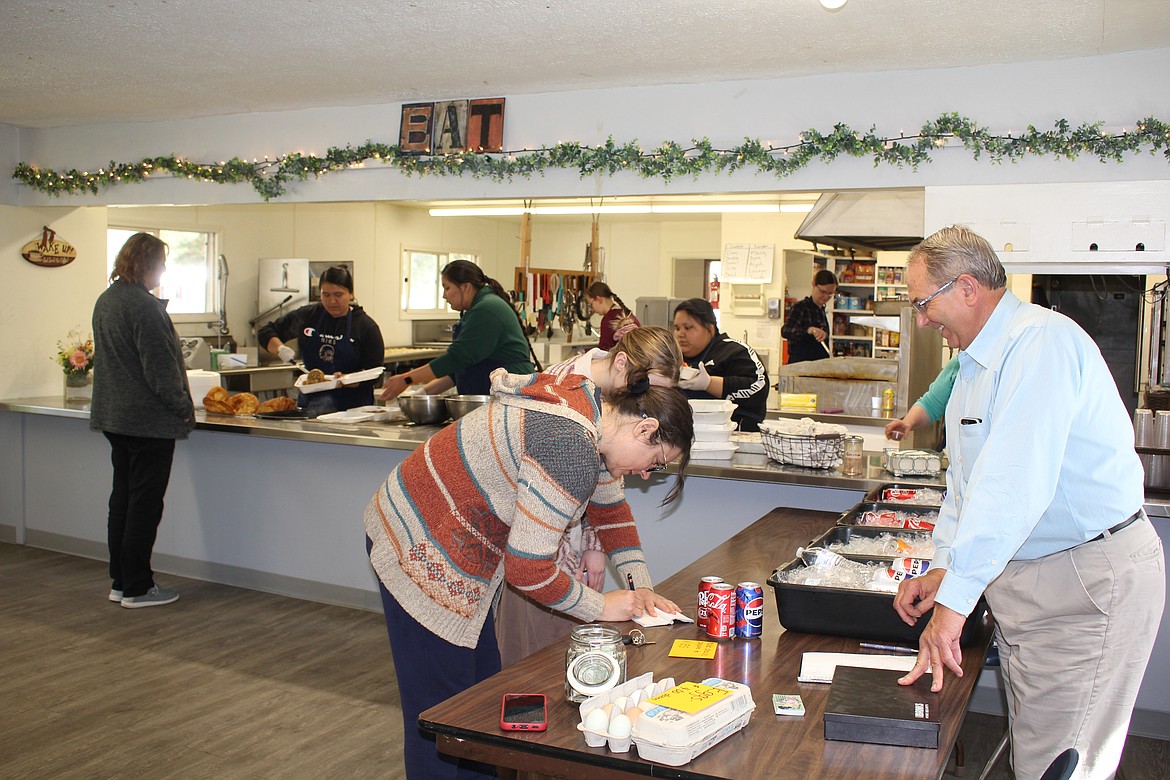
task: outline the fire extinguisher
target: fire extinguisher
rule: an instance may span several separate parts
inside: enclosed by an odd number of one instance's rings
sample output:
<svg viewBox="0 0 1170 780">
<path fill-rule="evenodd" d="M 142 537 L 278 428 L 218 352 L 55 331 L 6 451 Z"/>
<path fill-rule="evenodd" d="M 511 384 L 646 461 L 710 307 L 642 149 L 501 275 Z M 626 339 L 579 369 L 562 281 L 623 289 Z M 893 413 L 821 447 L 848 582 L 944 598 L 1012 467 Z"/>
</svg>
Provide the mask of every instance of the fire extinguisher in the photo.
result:
<svg viewBox="0 0 1170 780">
<path fill-rule="evenodd" d="M 715 276 L 709 285 L 709 301 L 711 304 L 713 309 L 718 309 L 720 294 L 719 295 L 720 286 L 719 277 Z"/>
</svg>

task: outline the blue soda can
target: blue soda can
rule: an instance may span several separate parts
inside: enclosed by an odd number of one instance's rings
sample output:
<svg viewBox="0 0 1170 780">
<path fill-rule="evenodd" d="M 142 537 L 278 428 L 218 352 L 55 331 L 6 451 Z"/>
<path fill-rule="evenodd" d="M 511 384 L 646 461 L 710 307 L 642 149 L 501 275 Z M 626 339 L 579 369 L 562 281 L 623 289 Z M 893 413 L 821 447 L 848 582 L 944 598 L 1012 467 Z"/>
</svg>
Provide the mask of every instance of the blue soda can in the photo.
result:
<svg viewBox="0 0 1170 780">
<path fill-rule="evenodd" d="M 740 582 L 736 588 L 736 610 L 735 633 L 737 638 L 758 638 L 762 636 L 764 601 L 764 592 L 762 587 L 759 583 L 751 582 Z"/>
</svg>

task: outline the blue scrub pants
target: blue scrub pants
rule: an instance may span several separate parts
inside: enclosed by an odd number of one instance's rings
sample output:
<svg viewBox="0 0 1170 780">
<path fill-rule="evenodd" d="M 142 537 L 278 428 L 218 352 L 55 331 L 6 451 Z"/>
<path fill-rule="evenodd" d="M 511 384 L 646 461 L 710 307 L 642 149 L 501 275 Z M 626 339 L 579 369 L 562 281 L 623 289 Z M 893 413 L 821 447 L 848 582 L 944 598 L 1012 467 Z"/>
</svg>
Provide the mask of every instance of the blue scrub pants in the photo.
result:
<svg viewBox="0 0 1170 780">
<path fill-rule="evenodd" d="M 492 615 L 487 617 L 476 648 L 464 648 L 445 641 L 420 624 L 404 610 L 379 580 L 379 586 L 397 679 L 404 721 L 404 757 L 407 779 L 412 780 L 497 780 L 496 767 L 458 759 L 438 752 L 435 735 L 420 730 L 417 717 L 424 711 L 456 695 L 498 672 L 501 668 Z"/>
</svg>

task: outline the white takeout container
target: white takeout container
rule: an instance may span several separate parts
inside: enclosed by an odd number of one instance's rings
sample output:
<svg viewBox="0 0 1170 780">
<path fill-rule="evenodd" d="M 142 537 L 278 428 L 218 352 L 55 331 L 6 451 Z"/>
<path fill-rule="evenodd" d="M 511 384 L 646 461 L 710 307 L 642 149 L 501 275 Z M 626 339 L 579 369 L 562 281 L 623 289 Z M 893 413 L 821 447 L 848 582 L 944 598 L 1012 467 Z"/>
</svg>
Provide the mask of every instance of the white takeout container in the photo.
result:
<svg viewBox="0 0 1170 780">
<path fill-rule="evenodd" d="M 716 441 L 696 441 L 691 444 L 690 453 L 691 459 L 712 460 L 730 460 L 737 451 L 737 445 L 726 441 L 722 442 Z"/>
<path fill-rule="evenodd" d="M 391 410 L 385 407 L 371 406 L 357 407 L 347 410 L 320 415 L 314 419 L 318 421 L 337 423 L 384 422 L 391 420 Z"/>
<path fill-rule="evenodd" d="M 343 381 L 350 386 L 358 383 L 378 378 L 384 373 L 384 366 L 342 375 L 338 378 L 328 377 L 325 381 L 306 385 L 307 374 L 302 374 L 294 383 L 295 387 L 304 393 L 313 393 L 336 389 L 341 386 Z"/>
<path fill-rule="evenodd" d="M 730 420 L 736 405 L 731 401 L 719 399 L 690 399 L 689 402 L 691 406 L 695 425 L 718 425 L 726 423 Z"/>
<path fill-rule="evenodd" d="M 694 442 L 727 442 L 736 427 L 736 423 L 729 421 L 717 425 L 703 424 L 694 424 Z"/>
</svg>

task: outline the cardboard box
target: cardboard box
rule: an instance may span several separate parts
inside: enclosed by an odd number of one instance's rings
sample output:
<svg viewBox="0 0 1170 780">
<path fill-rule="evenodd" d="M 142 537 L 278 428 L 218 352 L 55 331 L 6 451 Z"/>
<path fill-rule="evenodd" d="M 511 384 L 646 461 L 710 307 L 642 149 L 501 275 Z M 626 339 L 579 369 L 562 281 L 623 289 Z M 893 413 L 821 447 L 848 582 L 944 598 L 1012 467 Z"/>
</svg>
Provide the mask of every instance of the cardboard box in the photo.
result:
<svg viewBox="0 0 1170 780">
<path fill-rule="evenodd" d="M 835 740 L 938 749 L 939 743 L 939 722 L 942 695 L 930 691 L 931 675 L 924 675 L 911 686 L 902 686 L 896 681 L 905 674 L 900 671 L 838 666 L 834 674 L 824 715 L 824 735 L 826 740 Z"/>
</svg>

